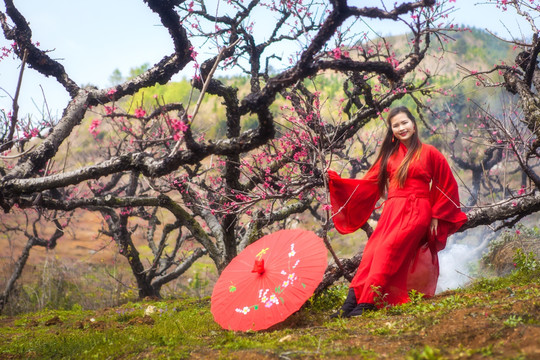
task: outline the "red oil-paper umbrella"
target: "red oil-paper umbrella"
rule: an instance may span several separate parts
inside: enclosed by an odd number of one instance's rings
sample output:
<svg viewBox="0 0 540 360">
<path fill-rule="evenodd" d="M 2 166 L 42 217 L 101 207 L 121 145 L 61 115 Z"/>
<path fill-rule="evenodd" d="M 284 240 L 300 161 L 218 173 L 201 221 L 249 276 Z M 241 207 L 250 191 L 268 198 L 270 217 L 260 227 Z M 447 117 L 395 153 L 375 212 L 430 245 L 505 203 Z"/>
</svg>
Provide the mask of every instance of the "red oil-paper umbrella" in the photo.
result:
<svg viewBox="0 0 540 360">
<path fill-rule="evenodd" d="M 296 229 L 294 230 L 281 230 L 261 238 L 244 249 L 223 271 L 215 285 L 211 300 L 211 311 L 216 322 L 226 329 L 236 331 L 263 330 L 282 321 L 299 309 L 312 294 L 321 281 L 327 265 L 327 250 L 322 239 L 310 231 Z"/>
</svg>

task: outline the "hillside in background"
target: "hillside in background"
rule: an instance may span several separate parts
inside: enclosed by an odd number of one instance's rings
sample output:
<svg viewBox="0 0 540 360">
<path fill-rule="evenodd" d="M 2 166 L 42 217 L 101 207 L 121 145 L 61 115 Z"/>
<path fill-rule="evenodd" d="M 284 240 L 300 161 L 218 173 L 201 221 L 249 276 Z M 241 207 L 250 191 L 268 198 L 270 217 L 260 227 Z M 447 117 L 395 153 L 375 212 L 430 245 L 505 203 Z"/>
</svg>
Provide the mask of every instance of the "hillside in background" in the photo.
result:
<svg viewBox="0 0 540 360">
<path fill-rule="evenodd" d="M 490 90 L 476 85 L 476 80 L 472 79 L 462 81 L 463 77 L 471 71 L 485 71 L 498 64 L 506 63 L 514 59 L 517 54 L 511 45 L 495 37 L 483 30 L 472 28 L 469 30 L 449 33 L 447 38 L 432 38 L 432 46 L 422 64 L 421 69 L 430 73 L 433 77 L 432 84 L 433 88 L 448 90 L 450 94 L 455 94 L 454 98 L 441 96 L 439 100 L 453 102 L 466 102 L 467 98 L 471 98 L 491 108 L 500 108 L 500 98 L 492 95 L 500 90 Z M 128 99 L 118 105 L 133 109 L 138 106 L 151 106 L 158 98 L 162 102 L 179 102 L 195 104 L 199 95 L 198 91 L 191 88 L 188 79 L 178 82 L 174 82 L 164 85 L 158 85 L 146 89 L 138 94 L 132 99 Z M 203 103 L 203 109 L 202 113 L 194 125 L 207 131 L 208 138 L 223 137 L 225 126 L 225 115 L 220 105 L 221 99 L 215 96 L 206 94 Z M 339 100 L 344 97 L 343 84 L 344 76 L 331 72 L 314 77 L 312 84 L 305 84 L 309 86 L 315 86 L 323 95 L 323 100 L 327 102 L 327 114 L 337 113 Z M 249 91 L 248 79 L 241 76 L 221 77 L 217 76 L 219 80 L 229 85 L 239 88 L 239 99 Z M 386 38 L 391 50 L 398 54 L 404 53 L 410 45 L 407 40 L 407 35 Z M 251 129 L 257 125 L 255 117 L 244 119 L 244 129 Z M 278 117 L 280 100 L 271 108 Z M 454 109 L 460 109 L 465 104 L 453 104 Z M 418 79 L 423 78 L 423 74 L 417 73 Z M 492 77 L 495 82 L 497 78 L 496 72 Z M 355 55 L 351 50 L 351 56 Z"/>
</svg>

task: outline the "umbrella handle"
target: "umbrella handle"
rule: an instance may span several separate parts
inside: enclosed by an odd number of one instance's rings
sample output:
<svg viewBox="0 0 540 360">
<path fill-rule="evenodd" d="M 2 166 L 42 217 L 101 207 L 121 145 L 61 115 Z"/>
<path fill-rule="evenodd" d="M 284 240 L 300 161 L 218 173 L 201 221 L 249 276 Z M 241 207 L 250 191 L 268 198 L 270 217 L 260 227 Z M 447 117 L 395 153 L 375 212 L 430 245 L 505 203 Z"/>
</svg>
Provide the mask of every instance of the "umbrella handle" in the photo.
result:
<svg viewBox="0 0 540 360">
<path fill-rule="evenodd" d="M 250 271 L 253 273 L 257 273 L 260 275 L 261 275 L 265 272 L 264 265 L 264 259 L 255 259 L 254 266 L 252 270 Z"/>
</svg>

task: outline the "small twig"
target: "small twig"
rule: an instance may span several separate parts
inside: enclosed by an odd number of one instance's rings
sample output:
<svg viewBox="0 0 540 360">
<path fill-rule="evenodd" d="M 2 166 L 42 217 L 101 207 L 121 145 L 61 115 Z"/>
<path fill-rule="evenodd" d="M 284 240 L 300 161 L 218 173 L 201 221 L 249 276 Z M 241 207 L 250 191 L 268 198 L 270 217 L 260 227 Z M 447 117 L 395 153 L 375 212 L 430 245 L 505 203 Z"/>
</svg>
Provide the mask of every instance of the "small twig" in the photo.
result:
<svg viewBox="0 0 540 360">
<path fill-rule="evenodd" d="M 118 283 L 128 289 L 134 290 L 138 290 L 138 288 L 130 285 L 126 284 L 119 279 L 108 271 L 109 270 L 105 269 L 105 273 Z"/>
<path fill-rule="evenodd" d="M 35 148 L 36 144 L 34 144 L 27 150 L 22 153 L 16 155 L 8 156 L 0 156 L 0 159 L 15 159 L 23 156 L 31 151 Z"/>
<path fill-rule="evenodd" d="M 236 45 L 240 40 L 240 38 L 233 43 L 227 47 L 223 48 L 218 55 L 206 79 L 204 79 L 204 84 L 196 104 L 193 112 L 189 120 L 190 123 L 194 121 L 198 113 L 203 100 L 207 90 L 210 82 L 216 70 L 218 65 L 222 58 L 225 52 L 226 52 Z M 180 147 L 181 139 L 179 139 L 175 145 L 171 153 L 171 156 L 174 156 Z"/>
<path fill-rule="evenodd" d="M 11 118 L 11 123 L 8 136 L 5 141 L 0 147 L 0 152 L 2 152 L 13 146 L 8 143 L 12 143 L 13 138 L 17 124 L 18 113 L 19 109 L 18 100 L 22 84 L 23 74 L 27 59 L 28 54 L 28 50 L 25 48 L 23 55 L 22 62 L 17 84 L 15 95 L 12 99 L 12 106 L 13 110 Z"/>
<path fill-rule="evenodd" d="M 28 54 L 28 50 L 26 49 L 25 48 L 23 55 L 23 56 L 20 73 L 19 74 L 17 86 L 15 95 L 13 99 L 13 113 L 12 118 L 17 119 L 17 115 L 19 107 L 18 104 L 18 99 L 19 97 L 22 84 L 22 80 Z"/>
<path fill-rule="evenodd" d="M 459 274 L 467 277 L 471 280 L 474 280 L 477 279 L 466 274 L 459 271 L 460 270 L 454 270 Z"/>
<path fill-rule="evenodd" d="M 202 101 L 207 90 L 210 82 L 217 68 L 217 67 L 223 56 L 223 54 L 233 47 L 237 45 L 240 40 L 240 38 L 233 43 L 227 47 L 223 48 L 218 55 L 214 64 L 206 79 L 204 79 L 204 84 L 194 110 L 191 116 L 191 121 L 193 121 L 198 113 L 199 110 L 202 103 Z"/>
</svg>

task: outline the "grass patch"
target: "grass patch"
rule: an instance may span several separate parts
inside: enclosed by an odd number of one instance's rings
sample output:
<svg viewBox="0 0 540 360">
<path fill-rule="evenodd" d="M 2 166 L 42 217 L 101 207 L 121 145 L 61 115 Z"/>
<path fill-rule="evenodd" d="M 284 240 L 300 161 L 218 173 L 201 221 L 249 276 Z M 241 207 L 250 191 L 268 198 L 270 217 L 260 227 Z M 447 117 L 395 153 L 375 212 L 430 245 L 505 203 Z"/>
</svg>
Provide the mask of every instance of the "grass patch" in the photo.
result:
<svg viewBox="0 0 540 360">
<path fill-rule="evenodd" d="M 404 359 L 518 358 L 527 354 L 524 349 L 538 349 L 540 334 L 540 286 L 538 282 L 540 272 L 530 257 L 522 263 L 532 265 L 518 269 L 504 278 L 481 279 L 467 288 L 444 293 L 427 300 L 419 294 L 411 294 L 411 303 L 367 313 L 359 318 L 329 320 L 329 315 L 340 306 L 347 293 L 346 285 L 333 287 L 320 296 L 309 300 L 303 308 L 283 322 L 265 331 L 255 332 L 236 332 L 224 330 L 214 322 L 210 309 L 210 297 L 133 302 L 121 306 L 85 311 L 76 306 L 69 310 L 47 310 L 15 316 L 0 316 L 0 358 L 13 359 L 88 359 L 173 358 L 178 359 L 201 358 L 231 359 L 256 358 L 310 359 L 342 358 L 371 359 L 387 358 Z"/>
</svg>

